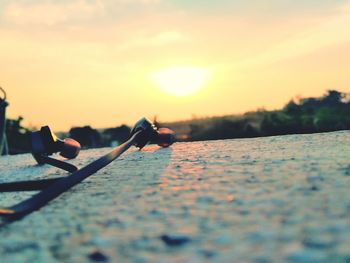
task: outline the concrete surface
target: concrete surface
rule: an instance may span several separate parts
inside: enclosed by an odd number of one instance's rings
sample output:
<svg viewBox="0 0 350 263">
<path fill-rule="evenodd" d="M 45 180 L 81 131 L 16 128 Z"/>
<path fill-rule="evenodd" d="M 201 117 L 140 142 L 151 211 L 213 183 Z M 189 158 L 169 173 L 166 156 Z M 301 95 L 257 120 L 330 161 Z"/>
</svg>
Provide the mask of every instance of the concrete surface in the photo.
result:
<svg viewBox="0 0 350 263">
<path fill-rule="evenodd" d="M 282 136 L 252 139 L 178 143 L 167 149 L 149 146 L 141 152 L 130 150 L 127 154 L 53 201 L 49 205 L 17 222 L 0 228 L 0 262 L 139 262 L 311 262 L 350 262 L 350 131 L 323 134 Z M 35 167 L 31 155 L 18 155 L 0 158 L 1 175 L 0 182 L 59 176 L 67 174 L 50 166 Z M 85 150 L 73 163 L 81 167 L 111 149 Z M 0 206 L 10 205 L 32 194 L 28 193 L 0 193 Z"/>
</svg>

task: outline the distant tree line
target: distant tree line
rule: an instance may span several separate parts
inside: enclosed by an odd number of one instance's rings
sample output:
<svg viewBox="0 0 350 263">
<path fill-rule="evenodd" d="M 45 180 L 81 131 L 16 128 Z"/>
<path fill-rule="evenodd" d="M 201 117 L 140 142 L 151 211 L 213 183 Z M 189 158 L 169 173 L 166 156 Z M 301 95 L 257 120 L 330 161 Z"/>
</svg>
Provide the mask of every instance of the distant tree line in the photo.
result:
<svg viewBox="0 0 350 263">
<path fill-rule="evenodd" d="M 237 138 L 244 138 L 279 135 L 324 132 L 350 129 L 350 94 L 339 92 L 335 90 L 329 90 L 326 95 L 320 98 L 306 98 L 296 102 L 292 99 L 282 110 L 270 111 L 263 111 L 251 112 L 235 118 L 227 117 L 216 118 L 190 125 L 190 131 L 187 140 L 192 141 Z"/>
<path fill-rule="evenodd" d="M 214 140 L 219 139 L 244 138 L 290 134 L 325 132 L 350 129 L 350 93 L 345 93 L 334 90 L 329 90 L 326 95 L 319 98 L 306 98 L 296 101 L 292 100 L 284 106 L 281 110 L 271 111 L 260 110 L 253 112 L 249 112 L 243 115 L 237 116 L 228 116 L 186 121 L 182 123 L 176 122 L 164 124 L 156 121 L 157 126 L 166 126 L 173 129 L 182 141 Z M 127 140 L 130 132 L 130 127 L 122 125 L 117 127 L 105 129 L 95 129 L 90 126 L 76 127 L 71 128 L 65 135 L 74 139 L 80 142 L 83 148 L 91 148 L 115 146 Z M 30 143 L 29 136 L 32 130 L 22 126 L 23 117 L 16 119 L 7 119 L 6 131 L 10 154 L 30 152 Z"/>
<path fill-rule="evenodd" d="M 127 140 L 130 132 L 130 127 L 123 125 L 118 127 L 105 129 L 100 131 L 92 128 L 91 126 L 77 127 L 70 129 L 68 136 L 80 142 L 83 148 L 91 148 L 106 147 L 118 145 L 123 142 Z"/>
</svg>

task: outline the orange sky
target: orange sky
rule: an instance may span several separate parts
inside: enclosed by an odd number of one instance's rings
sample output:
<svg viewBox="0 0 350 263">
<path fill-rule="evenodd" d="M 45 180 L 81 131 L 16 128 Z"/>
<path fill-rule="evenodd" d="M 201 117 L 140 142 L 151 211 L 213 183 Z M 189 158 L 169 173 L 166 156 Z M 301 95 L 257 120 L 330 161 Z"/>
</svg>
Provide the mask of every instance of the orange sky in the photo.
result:
<svg viewBox="0 0 350 263">
<path fill-rule="evenodd" d="M 7 90 L 9 103 L 8 116 L 14 118 L 22 114 L 26 124 L 38 126 L 48 124 L 55 130 L 65 130 L 78 125 L 91 125 L 98 128 L 115 126 L 123 123 L 132 124 L 141 116 L 152 117 L 156 114 L 161 122 L 205 116 L 241 113 L 261 107 L 268 109 L 280 108 L 291 98 L 297 96 L 321 96 L 328 88 L 350 92 L 350 1 L 331 0 L 307 1 L 249 1 L 249 4 L 225 0 L 220 1 L 142 0 L 97 0 L 47 1 L 5 1 L 0 2 L 0 52 L 1 64 L 0 85 Z M 157 73 L 173 67 L 198 69 L 208 73 L 200 89 L 189 96 L 173 96 L 151 78 Z M 174 76 L 174 82 L 179 80 L 185 76 Z"/>
</svg>

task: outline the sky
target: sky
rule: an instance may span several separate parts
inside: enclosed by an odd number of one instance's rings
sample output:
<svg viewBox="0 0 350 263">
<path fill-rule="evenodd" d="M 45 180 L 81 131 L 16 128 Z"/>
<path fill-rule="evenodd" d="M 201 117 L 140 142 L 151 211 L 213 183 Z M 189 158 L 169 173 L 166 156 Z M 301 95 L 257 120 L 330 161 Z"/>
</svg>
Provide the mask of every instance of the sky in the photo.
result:
<svg viewBox="0 0 350 263">
<path fill-rule="evenodd" d="M 350 1 L 340 0 L 253 0 L 249 1 L 225 0 L 60 0 L 0 0 L 0 86 L 6 90 L 9 103 L 7 114 L 10 118 L 24 117 L 24 124 L 32 126 L 50 125 L 53 130 L 67 130 L 73 126 L 91 125 L 96 128 L 112 127 L 125 123 L 131 125 L 143 116 L 166 122 L 201 117 L 243 113 L 261 108 L 276 109 L 283 107 L 291 98 L 321 96 L 329 89 L 335 89 L 345 92 L 350 92 Z"/>
</svg>

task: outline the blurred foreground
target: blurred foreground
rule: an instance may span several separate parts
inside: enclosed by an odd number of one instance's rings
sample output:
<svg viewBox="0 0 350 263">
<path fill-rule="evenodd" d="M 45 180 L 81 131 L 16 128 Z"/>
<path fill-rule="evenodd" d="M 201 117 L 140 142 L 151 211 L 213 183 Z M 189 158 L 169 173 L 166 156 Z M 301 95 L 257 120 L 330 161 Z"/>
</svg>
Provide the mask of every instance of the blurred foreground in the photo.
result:
<svg viewBox="0 0 350 263">
<path fill-rule="evenodd" d="M 141 152 L 134 149 L 52 202 L 42 209 L 17 222 L 0 228 L 0 248 L 1 262 L 169 262 L 316 262 L 321 263 L 332 262 L 345 263 L 350 261 L 350 168 L 349 164 L 350 146 L 350 131 L 321 134 L 279 136 L 264 138 L 178 143 L 169 148 L 161 149 L 156 146 L 148 146 Z M 66 175 L 67 174 L 51 166 L 37 167 L 33 158 L 28 154 L 0 158 L 0 166 L 6 168 L 1 175 L 1 182 Z M 85 150 L 72 162 L 80 167 L 110 150 L 108 149 Z M 10 205 L 31 194 L 27 193 L 1 193 L 1 206 Z"/>
</svg>

